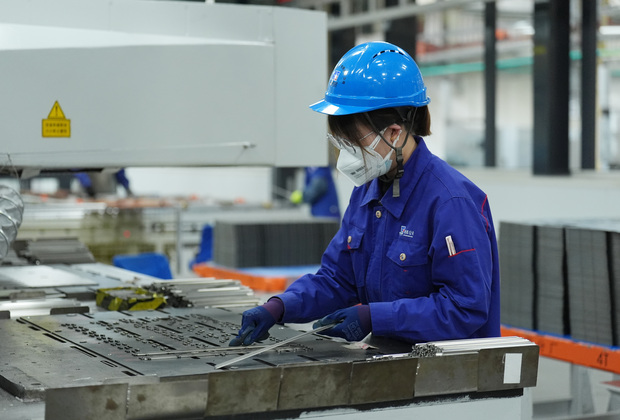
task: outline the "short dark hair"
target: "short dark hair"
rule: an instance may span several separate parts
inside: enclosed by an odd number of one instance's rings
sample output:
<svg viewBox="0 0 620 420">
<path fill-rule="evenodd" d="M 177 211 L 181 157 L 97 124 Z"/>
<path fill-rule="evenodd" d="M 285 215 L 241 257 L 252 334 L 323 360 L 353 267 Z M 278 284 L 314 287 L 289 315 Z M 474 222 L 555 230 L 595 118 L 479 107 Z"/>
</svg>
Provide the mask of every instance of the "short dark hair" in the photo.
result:
<svg viewBox="0 0 620 420">
<path fill-rule="evenodd" d="M 366 126 L 367 127 L 371 126 L 370 121 L 379 132 L 393 123 L 403 124 L 407 130 L 413 126 L 413 134 L 421 136 L 427 136 L 431 134 L 430 127 L 430 113 L 427 106 L 420 107 L 410 107 L 386 108 L 370 111 L 366 113 L 359 113 L 339 116 L 329 115 L 328 120 L 329 129 L 333 135 L 341 137 L 359 145 L 359 139 L 368 133 L 360 132 L 361 127 Z"/>
</svg>

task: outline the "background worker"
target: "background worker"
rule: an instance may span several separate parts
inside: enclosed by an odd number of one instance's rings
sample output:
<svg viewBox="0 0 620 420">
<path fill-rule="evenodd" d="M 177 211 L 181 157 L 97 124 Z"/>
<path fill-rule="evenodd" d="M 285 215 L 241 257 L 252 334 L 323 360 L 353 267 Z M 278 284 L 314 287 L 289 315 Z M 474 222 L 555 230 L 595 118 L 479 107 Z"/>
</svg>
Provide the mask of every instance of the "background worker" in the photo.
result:
<svg viewBox="0 0 620 420">
<path fill-rule="evenodd" d="M 99 194 L 116 194 L 117 190 L 117 185 L 121 185 L 124 189 L 128 197 L 134 196 L 130 187 L 130 183 L 125 173 L 125 169 L 123 168 L 113 173 L 107 172 L 96 173 L 78 172 L 73 175 L 77 178 L 81 187 L 89 198 L 95 198 Z"/>
<path fill-rule="evenodd" d="M 230 345 L 248 345 L 267 336 L 269 328 L 277 322 L 307 322 L 320 319 L 314 326 L 325 325 L 336 321 L 341 323 L 322 333 L 355 341 L 361 340 L 370 333 L 411 342 L 498 336 L 500 332 L 499 315 L 499 268 L 496 238 L 487 196 L 472 182 L 429 151 L 422 137 L 430 134 L 429 100 L 419 69 L 413 59 L 397 46 L 382 42 L 372 42 L 356 46 L 341 58 L 331 75 L 324 99 L 310 106 L 315 111 L 328 115 L 329 139 L 340 151 L 336 167 L 356 184 L 339 230 L 324 253 L 319 271 L 298 278 L 284 293 L 270 299 L 263 305 L 244 312 L 239 334 Z"/>
<path fill-rule="evenodd" d="M 338 203 L 337 191 L 331 173 L 331 167 L 307 167 L 305 170 L 305 186 L 303 191 L 297 190 L 291 194 L 290 201 L 295 204 L 305 203 L 311 205 L 311 214 L 316 217 L 321 217 L 336 218 L 340 220 L 341 216 Z"/>
</svg>

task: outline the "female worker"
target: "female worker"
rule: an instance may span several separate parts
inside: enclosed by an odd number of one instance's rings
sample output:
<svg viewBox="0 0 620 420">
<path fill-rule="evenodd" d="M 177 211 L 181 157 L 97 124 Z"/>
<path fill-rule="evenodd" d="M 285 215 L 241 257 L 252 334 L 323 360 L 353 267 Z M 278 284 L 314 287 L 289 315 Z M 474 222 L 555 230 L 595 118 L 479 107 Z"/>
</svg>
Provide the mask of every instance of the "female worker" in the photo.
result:
<svg viewBox="0 0 620 420">
<path fill-rule="evenodd" d="M 371 42 L 354 47 L 342 57 L 331 74 L 324 99 L 309 107 L 315 111 L 328 115 L 329 139 L 340 151 L 336 167 L 356 184 L 340 228 L 323 255 L 320 270 L 297 279 L 284 293 L 270 299 L 263 305 L 244 312 L 239 335 L 231 341 L 231 345 L 247 345 L 265 338 L 269 329 L 277 322 L 308 322 L 319 318 L 314 327 L 340 322 L 322 334 L 342 337 L 350 341 L 359 341 L 369 334 L 399 339 L 412 343 L 441 340 L 498 336 L 500 332 L 499 317 L 499 270 L 496 238 L 487 196 L 472 182 L 429 151 L 422 137 L 430 134 L 429 100 L 418 66 L 408 54 L 397 46 L 383 42 Z"/>
</svg>

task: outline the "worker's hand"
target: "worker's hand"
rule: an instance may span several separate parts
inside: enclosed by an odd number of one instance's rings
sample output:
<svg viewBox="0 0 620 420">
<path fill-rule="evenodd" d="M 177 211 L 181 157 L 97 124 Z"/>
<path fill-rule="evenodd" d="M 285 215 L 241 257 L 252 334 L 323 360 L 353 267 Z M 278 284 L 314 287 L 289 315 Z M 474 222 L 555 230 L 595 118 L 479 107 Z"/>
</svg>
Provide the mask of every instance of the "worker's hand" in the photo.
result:
<svg viewBox="0 0 620 420">
<path fill-rule="evenodd" d="M 372 330 L 372 325 L 370 313 L 370 307 L 367 305 L 358 305 L 348 308 L 339 310 L 325 317 L 314 323 L 313 328 L 316 328 L 336 322 L 341 322 L 332 328 L 326 330 L 320 333 L 325 335 L 344 338 L 349 341 L 359 341 L 366 337 Z"/>
<path fill-rule="evenodd" d="M 303 192 L 300 190 L 294 190 L 290 195 L 289 199 L 292 204 L 301 204 L 303 201 Z"/>
<path fill-rule="evenodd" d="M 263 341 L 269 337 L 269 330 L 275 323 L 281 319 L 284 312 L 284 303 L 278 298 L 271 298 L 268 302 L 263 305 L 251 309 L 244 312 L 242 316 L 242 325 L 237 337 L 233 338 L 229 345 L 232 346 L 248 346 L 257 341 Z"/>
</svg>

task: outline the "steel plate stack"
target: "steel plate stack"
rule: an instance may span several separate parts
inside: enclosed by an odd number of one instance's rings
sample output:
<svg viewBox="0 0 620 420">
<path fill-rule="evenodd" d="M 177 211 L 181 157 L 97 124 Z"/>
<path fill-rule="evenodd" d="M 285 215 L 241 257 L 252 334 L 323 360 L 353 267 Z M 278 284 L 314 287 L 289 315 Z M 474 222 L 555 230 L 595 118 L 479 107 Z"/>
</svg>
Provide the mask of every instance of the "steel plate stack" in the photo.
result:
<svg viewBox="0 0 620 420">
<path fill-rule="evenodd" d="M 615 342 L 613 343 L 617 346 L 620 345 L 620 231 L 614 231 L 609 233 L 609 238 L 608 243 L 609 249 L 609 253 L 612 257 L 611 272 L 612 281 L 611 284 L 611 288 L 613 292 L 612 297 L 613 319 L 614 321 L 613 330 Z"/>
<path fill-rule="evenodd" d="M 535 329 L 534 318 L 535 277 L 533 268 L 534 262 L 535 226 L 524 224 L 502 222 L 500 226 L 499 249 L 501 285 L 501 322 L 511 326 L 529 329 Z"/>
<path fill-rule="evenodd" d="M 608 265 L 606 239 L 607 233 L 603 230 L 599 230 L 576 228 L 566 228 L 567 260 L 571 335 L 573 338 L 600 344 L 612 345 L 611 307 L 610 280 Z"/>
<path fill-rule="evenodd" d="M 310 220 L 278 221 L 217 221 L 214 226 L 214 241 L 213 262 L 219 265 L 233 268 L 286 266 L 319 264 L 323 253 L 339 227 L 339 222 L 323 219 L 314 219 Z"/>
<path fill-rule="evenodd" d="M 259 300 L 255 295 L 252 289 L 243 285 L 237 280 L 232 280 L 209 278 L 200 278 L 196 279 L 183 279 L 160 281 L 153 282 L 148 288 L 155 292 L 163 294 L 167 297 L 167 305 L 174 307 L 217 307 L 221 308 L 244 307 L 252 307 L 259 304 Z"/>
<path fill-rule="evenodd" d="M 566 281 L 565 264 L 564 229 L 560 225 L 541 225 L 536 227 L 536 274 L 537 283 L 536 308 L 536 326 L 538 330 L 554 334 L 563 335 L 568 334 L 568 324 L 565 320 L 568 308 L 565 302 Z"/>
<path fill-rule="evenodd" d="M 617 346 L 620 342 L 620 222 L 616 220 L 565 220 L 560 221 L 533 223 L 502 223 L 500 227 L 500 254 L 502 298 L 502 324 L 561 335 L 570 335 L 572 339 L 603 345 Z M 526 314 L 534 301 L 533 323 Z M 529 240 L 532 236 L 535 245 L 532 249 Z"/>
<path fill-rule="evenodd" d="M 95 262 L 94 256 L 86 246 L 76 238 L 43 238 L 35 240 L 17 240 L 13 245 L 17 255 L 34 264 L 72 264 L 91 263 Z"/>
</svg>

